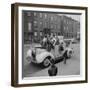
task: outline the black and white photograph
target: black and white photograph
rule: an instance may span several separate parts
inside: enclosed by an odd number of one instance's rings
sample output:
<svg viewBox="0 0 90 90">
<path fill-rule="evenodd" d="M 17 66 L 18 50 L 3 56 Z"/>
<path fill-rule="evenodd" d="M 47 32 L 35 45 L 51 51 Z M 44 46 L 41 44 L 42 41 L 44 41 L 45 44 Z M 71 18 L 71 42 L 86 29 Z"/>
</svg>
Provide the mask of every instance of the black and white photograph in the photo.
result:
<svg viewBox="0 0 90 90">
<path fill-rule="evenodd" d="M 14 21 L 14 26 L 13 26 L 15 34 L 14 36 L 15 42 L 14 41 L 15 46 L 14 51 L 15 51 L 14 60 L 13 64 L 15 67 L 12 66 L 16 72 L 13 73 L 16 74 L 12 77 L 14 77 L 14 80 L 18 81 L 15 83 L 22 85 L 46 85 L 50 84 L 51 85 L 57 83 L 55 84 L 72 83 L 87 82 L 87 9 L 86 7 L 60 6 L 48 5 L 44 5 L 30 4 L 32 5 L 26 4 L 16 4 L 16 7 L 14 8 L 15 12 L 14 12 L 16 19 Z"/>
<path fill-rule="evenodd" d="M 22 11 L 23 18 L 22 16 L 23 23 L 22 27 L 23 31 L 23 46 L 24 50 L 23 59 L 23 77 L 35 77 L 50 76 L 54 76 L 73 75 L 80 75 L 80 16 L 82 15 L 78 14 L 71 14 L 53 13 L 48 12 L 26 11 Z"/>
</svg>

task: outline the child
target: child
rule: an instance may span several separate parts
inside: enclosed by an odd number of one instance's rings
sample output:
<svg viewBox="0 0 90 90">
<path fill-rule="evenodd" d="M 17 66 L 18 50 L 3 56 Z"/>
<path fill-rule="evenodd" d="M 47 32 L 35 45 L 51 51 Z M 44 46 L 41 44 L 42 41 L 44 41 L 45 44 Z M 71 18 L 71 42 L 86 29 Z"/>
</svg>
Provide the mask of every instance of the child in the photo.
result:
<svg viewBox="0 0 90 90">
<path fill-rule="evenodd" d="M 51 65 L 48 71 L 49 76 L 56 76 L 58 71 L 57 67 L 56 67 L 53 59 L 49 62 L 51 62 Z"/>
</svg>

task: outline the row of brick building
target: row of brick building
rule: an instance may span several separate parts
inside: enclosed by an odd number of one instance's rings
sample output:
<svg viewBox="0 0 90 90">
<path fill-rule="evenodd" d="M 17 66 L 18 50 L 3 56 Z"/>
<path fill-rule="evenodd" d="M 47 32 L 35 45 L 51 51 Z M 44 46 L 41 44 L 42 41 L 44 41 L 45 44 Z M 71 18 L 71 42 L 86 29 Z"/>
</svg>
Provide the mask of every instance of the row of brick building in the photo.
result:
<svg viewBox="0 0 90 90">
<path fill-rule="evenodd" d="M 59 35 L 64 36 L 64 38 L 72 38 L 77 37 L 77 32 L 81 31 L 80 30 L 80 22 L 77 21 L 71 18 L 64 15 L 61 15 L 56 13 L 52 13 L 48 12 L 49 13 L 45 12 L 39 12 L 27 11 L 23 11 L 22 17 L 23 23 L 22 22 L 23 26 L 22 24 L 23 28 L 22 26 L 24 33 L 24 39 L 25 43 L 27 43 L 31 41 L 34 42 L 40 42 L 41 40 L 45 35 L 45 34 L 49 34 L 53 33 Z"/>
</svg>

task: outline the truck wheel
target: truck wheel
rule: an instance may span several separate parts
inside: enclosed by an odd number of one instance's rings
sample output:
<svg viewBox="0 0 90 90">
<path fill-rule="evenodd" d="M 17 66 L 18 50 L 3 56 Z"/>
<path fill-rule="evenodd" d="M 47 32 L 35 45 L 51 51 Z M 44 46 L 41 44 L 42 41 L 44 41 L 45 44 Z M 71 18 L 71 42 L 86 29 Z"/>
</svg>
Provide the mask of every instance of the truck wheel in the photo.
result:
<svg viewBox="0 0 90 90">
<path fill-rule="evenodd" d="M 46 67 L 44 68 L 49 67 L 50 63 L 50 58 L 48 57 L 47 56 L 43 62 L 43 66 Z"/>
</svg>

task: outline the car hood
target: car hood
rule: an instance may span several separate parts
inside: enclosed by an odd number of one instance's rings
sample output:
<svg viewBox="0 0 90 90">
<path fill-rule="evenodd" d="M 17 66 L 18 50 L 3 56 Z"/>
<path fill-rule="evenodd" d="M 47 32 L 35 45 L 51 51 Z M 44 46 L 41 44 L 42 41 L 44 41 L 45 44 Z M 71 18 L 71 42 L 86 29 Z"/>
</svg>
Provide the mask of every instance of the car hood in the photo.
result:
<svg viewBox="0 0 90 90">
<path fill-rule="evenodd" d="M 44 49 L 36 49 L 36 53 L 37 55 L 42 53 L 47 51 Z"/>
</svg>

